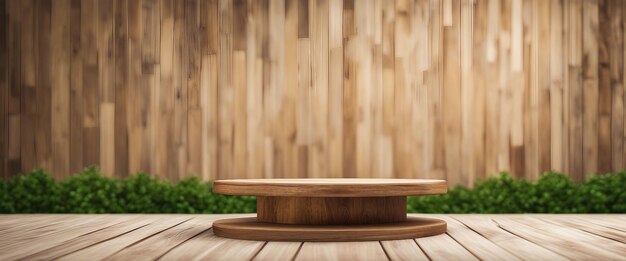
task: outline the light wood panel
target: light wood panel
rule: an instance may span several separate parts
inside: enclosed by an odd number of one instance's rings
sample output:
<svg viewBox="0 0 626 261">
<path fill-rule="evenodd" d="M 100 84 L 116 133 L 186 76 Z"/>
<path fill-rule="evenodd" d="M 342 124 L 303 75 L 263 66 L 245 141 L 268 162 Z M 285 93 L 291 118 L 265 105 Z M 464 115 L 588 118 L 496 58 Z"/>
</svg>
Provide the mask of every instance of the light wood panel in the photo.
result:
<svg viewBox="0 0 626 261">
<path fill-rule="evenodd" d="M 319 0 L 136 0 L 40 0 L 0 0 L 0 177 L 10 177 L 40 166 L 60 179 L 89 166 L 98 164 L 106 176 L 124 176 L 141 170 L 172 180 L 196 175 L 206 180 L 230 178 L 329 177 L 446 178 L 450 185 L 469 184 L 502 171 L 511 171 L 514 176 L 535 179 L 548 170 L 564 171 L 578 181 L 592 174 L 623 170 L 626 163 L 625 130 L 624 2 L 619 0 L 400 0 L 389 1 Z"/>
</svg>

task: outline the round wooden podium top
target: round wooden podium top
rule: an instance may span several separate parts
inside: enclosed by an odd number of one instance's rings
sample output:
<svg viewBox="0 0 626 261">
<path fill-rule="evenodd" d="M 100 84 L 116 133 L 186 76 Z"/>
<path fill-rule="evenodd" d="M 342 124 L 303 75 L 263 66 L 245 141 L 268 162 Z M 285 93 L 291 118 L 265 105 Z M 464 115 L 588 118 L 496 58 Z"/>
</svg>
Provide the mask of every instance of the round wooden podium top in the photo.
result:
<svg viewBox="0 0 626 261">
<path fill-rule="evenodd" d="M 376 197 L 443 194 L 447 192 L 447 181 L 443 180 L 427 179 L 373 179 L 351 178 L 335 178 L 331 179 L 244 179 L 222 180 L 214 181 L 213 188 L 213 192 L 220 194 L 233 195 L 268 196 L 299 197 Z"/>
</svg>

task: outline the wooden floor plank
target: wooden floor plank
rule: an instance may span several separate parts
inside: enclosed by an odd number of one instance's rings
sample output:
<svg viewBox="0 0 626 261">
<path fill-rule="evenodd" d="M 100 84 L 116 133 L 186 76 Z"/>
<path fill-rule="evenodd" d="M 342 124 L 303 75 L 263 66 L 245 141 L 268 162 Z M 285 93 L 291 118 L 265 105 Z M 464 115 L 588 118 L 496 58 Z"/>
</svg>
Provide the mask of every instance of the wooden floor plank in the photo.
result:
<svg viewBox="0 0 626 261">
<path fill-rule="evenodd" d="M 514 221 L 512 217 L 493 217 L 494 222 L 504 229 L 528 240 L 536 244 L 547 248 L 559 254 L 572 259 L 581 260 L 592 260 L 601 259 L 605 260 L 614 259 L 622 259 L 619 255 L 605 249 L 588 244 L 582 241 L 576 233 L 562 233 L 558 231 L 567 228 L 563 227 L 557 229 L 551 228 L 550 230 L 546 230 L 545 226 L 539 226 L 537 221 L 530 226 L 523 223 Z"/>
<path fill-rule="evenodd" d="M 236 240 L 218 237 L 213 234 L 212 230 L 210 230 L 199 234 L 176 247 L 161 257 L 160 260 L 203 260 L 207 259 L 214 260 L 251 260 L 261 249 L 266 242 L 258 241 Z"/>
<path fill-rule="evenodd" d="M 503 248 L 495 244 L 481 235 L 477 233 L 458 221 L 452 218 L 441 216 L 440 218 L 446 221 L 448 226 L 447 233 L 454 239 L 481 260 L 520 260 L 520 259 Z"/>
<path fill-rule="evenodd" d="M 167 215 L 107 214 L 100 215 L 0 215 L 0 237 L 0 260 L 42 260 L 59 259 L 63 260 L 140 259 L 185 260 L 347 260 L 511 260 L 540 260 L 597 259 L 601 260 L 622 259 L 626 254 L 626 232 L 623 227 L 626 222 L 626 215 L 556 215 L 552 214 L 508 215 L 422 215 L 445 219 L 448 223 L 447 234 L 410 240 L 312 243 L 314 242 L 270 242 L 227 239 L 215 236 L 210 229 L 212 222 L 219 219 L 255 215 Z"/>
<path fill-rule="evenodd" d="M 576 216 L 579 218 L 583 218 L 587 221 L 591 223 L 597 224 L 608 228 L 626 232 L 626 217 L 620 218 L 613 217 L 607 216 L 598 216 L 594 215 L 590 217 L 586 216 L 583 217 L 579 215 Z"/>
<path fill-rule="evenodd" d="M 49 222 L 46 220 L 34 220 L 30 222 L 23 222 L 26 224 L 14 224 L 13 227 L 3 230 L 0 236 L 0 245 L 4 246 L 4 245 L 18 241 L 27 241 L 38 236 L 40 236 L 53 233 L 63 229 L 67 228 L 67 222 L 85 222 L 84 220 L 67 218 L 69 219 L 60 219 L 56 220 L 51 218 Z"/>
<path fill-rule="evenodd" d="M 257 255 L 254 259 L 256 261 L 262 261 L 285 260 L 292 260 L 298 252 L 303 243 L 301 242 L 268 242 Z"/>
<path fill-rule="evenodd" d="M 364 242 L 305 242 L 302 247 L 295 260 L 299 261 L 314 260 L 324 260 L 328 261 L 335 260 L 386 260 L 388 259 L 382 247 L 378 241 L 366 241 Z"/>
<path fill-rule="evenodd" d="M 553 217 L 549 218 L 540 218 L 544 221 L 558 225 L 576 228 L 583 231 L 596 235 L 611 239 L 626 244 L 626 232 L 615 229 L 610 228 L 592 223 L 587 219 L 583 219 L 575 217 Z"/>
<path fill-rule="evenodd" d="M 0 216 L 0 228 L 8 224 L 22 223 L 27 222 L 38 221 L 42 221 L 47 219 L 60 218 L 76 217 L 76 214 L 5 214 Z"/>
<path fill-rule="evenodd" d="M 424 253 L 419 247 L 415 241 L 411 239 L 405 240 L 396 240 L 382 241 L 380 242 L 382 246 L 390 260 L 429 260 L 427 256 Z"/>
<path fill-rule="evenodd" d="M 100 260 L 112 255 L 121 250 L 133 244 L 160 232 L 182 223 L 192 218 L 191 216 L 180 216 L 178 217 L 175 216 L 171 217 L 163 218 L 158 222 L 156 222 L 110 240 L 97 244 L 62 257 L 58 260 Z"/>
<path fill-rule="evenodd" d="M 177 246 L 161 257 L 160 260 L 190 260 L 196 257 L 202 256 L 211 249 L 216 247 L 225 241 L 214 235 L 212 231 L 210 230 L 205 233 L 201 233 Z"/>
<path fill-rule="evenodd" d="M 72 223 L 66 223 L 67 228 L 62 230 L 55 231 L 41 236 L 36 235 L 28 238 L 23 238 L 0 246 L 0 260 L 8 260 L 21 258 L 36 252 L 55 246 L 64 242 L 83 235 L 108 227 L 124 221 L 127 218 L 111 218 L 105 215 L 100 216 L 88 216 L 84 218 L 89 222 L 82 223 L 84 224 L 88 223 L 90 225 L 72 225 Z"/>
<path fill-rule="evenodd" d="M 73 216 L 61 216 L 51 215 L 53 216 L 42 218 L 44 217 L 38 217 L 35 219 L 30 219 L 20 220 L 21 218 L 15 221 L 6 222 L 2 221 L 0 231 L 2 231 L 2 235 L 0 235 L 0 240 L 5 237 L 10 237 L 13 239 L 13 234 L 17 233 L 19 235 L 23 236 L 24 232 L 31 231 L 36 229 L 49 227 L 59 225 L 81 219 L 75 215 Z"/>
<path fill-rule="evenodd" d="M 23 241 L 27 241 L 62 231 L 72 227 L 75 225 L 80 225 L 90 223 L 96 221 L 101 221 L 107 218 L 104 216 L 88 216 L 84 217 L 70 217 L 66 218 L 56 217 L 47 218 L 40 220 L 27 221 L 22 224 L 16 224 L 11 228 L 3 231 L 0 235 L 0 248 L 3 247 L 12 246 L 9 244 L 15 244 Z"/>
<path fill-rule="evenodd" d="M 508 219 L 545 231 L 550 231 L 551 234 L 560 238 L 567 238 L 606 250 L 622 256 L 626 255 L 626 245 L 604 237 L 582 231 L 574 227 L 553 224 L 544 220 L 546 218 L 527 216 L 516 216 Z"/>
<path fill-rule="evenodd" d="M 35 253 L 24 258 L 27 260 L 51 260 L 99 243 L 108 240 L 115 238 L 124 234 L 152 223 L 159 219 L 155 217 L 136 217 L 131 219 L 101 230 L 69 240 L 61 244 Z"/>
<path fill-rule="evenodd" d="M 531 242 L 507 231 L 502 229 L 487 216 L 475 215 L 454 215 L 453 217 L 466 225 L 470 228 L 501 247 L 513 253 L 517 256 L 523 259 L 534 260 L 542 260 L 540 259 L 562 261 L 567 260 L 566 258 Z"/>
<path fill-rule="evenodd" d="M 207 233 L 211 226 L 212 221 L 201 217 L 195 217 L 195 218 L 151 236 L 140 242 L 122 250 L 109 257 L 105 260 L 129 260 L 140 259 L 149 260 L 156 259 L 160 257 L 171 249 L 188 240 L 193 237 L 203 233 Z"/>
<path fill-rule="evenodd" d="M 435 261 L 440 260 L 478 260 L 475 256 L 446 233 L 440 235 L 414 239 L 417 243 L 430 259 Z"/>
</svg>

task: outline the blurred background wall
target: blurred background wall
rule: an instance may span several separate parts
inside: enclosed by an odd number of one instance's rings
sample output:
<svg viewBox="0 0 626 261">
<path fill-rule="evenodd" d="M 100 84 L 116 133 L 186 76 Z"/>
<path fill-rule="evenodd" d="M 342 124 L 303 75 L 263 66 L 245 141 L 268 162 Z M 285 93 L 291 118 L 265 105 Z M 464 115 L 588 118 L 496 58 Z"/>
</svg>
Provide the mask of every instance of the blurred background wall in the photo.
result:
<svg viewBox="0 0 626 261">
<path fill-rule="evenodd" d="M 275 177 L 363 177 L 446 178 L 453 184 L 467 184 L 506 169 L 515 176 L 534 179 L 545 170 L 564 171 L 578 181 L 593 173 L 623 170 L 626 159 L 624 117 L 624 40 L 626 1 L 614 0 L 354 0 L 113 0 L 0 0 L 0 178 L 40 166 L 60 179 L 86 166 L 98 164 L 106 175 L 123 176 L 141 170 L 172 180 L 196 174 L 204 179 Z"/>
</svg>

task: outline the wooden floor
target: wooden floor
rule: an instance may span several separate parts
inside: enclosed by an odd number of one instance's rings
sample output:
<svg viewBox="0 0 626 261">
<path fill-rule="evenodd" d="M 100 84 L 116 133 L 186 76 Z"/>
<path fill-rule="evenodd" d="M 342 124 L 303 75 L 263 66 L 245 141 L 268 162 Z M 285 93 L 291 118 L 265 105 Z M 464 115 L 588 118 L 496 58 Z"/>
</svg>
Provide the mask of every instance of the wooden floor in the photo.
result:
<svg viewBox="0 0 626 261">
<path fill-rule="evenodd" d="M 235 240 L 216 237 L 211 230 L 213 220 L 229 217 L 251 215 L 0 215 L 0 260 L 47 260 L 51 259 L 72 260 L 153 260 L 189 260 L 194 259 L 229 260 L 429 260 L 626 260 L 626 215 L 418 215 L 443 218 L 448 222 L 448 232 L 442 235 L 412 240 L 328 243 L 296 242 L 270 242 Z"/>
</svg>

